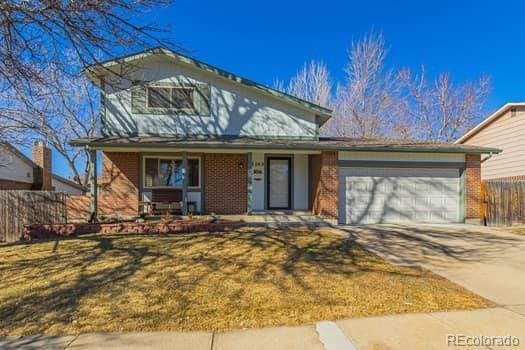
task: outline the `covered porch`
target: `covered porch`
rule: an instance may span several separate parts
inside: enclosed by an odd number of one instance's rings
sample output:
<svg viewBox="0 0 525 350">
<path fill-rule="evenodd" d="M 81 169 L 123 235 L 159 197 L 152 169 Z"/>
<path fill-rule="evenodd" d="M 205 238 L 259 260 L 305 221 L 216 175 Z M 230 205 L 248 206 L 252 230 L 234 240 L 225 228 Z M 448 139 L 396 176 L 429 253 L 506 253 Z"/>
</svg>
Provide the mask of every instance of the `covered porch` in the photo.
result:
<svg viewBox="0 0 525 350">
<path fill-rule="evenodd" d="M 244 152 L 219 150 L 203 150 L 199 152 L 181 151 L 174 150 L 170 152 L 139 152 L 139 203 L 146 207 L 151 203 L 162 210 L 163 203 L 173 203 L 176 207 L 179 202 L 181 214 L 243 214 L 255 212 L 286 211 L 308 211 L 311 207 L 309 200 L 309 183 L 308 152 L 248 151 Z"/>
<path fill-rule="evenodd" d="M 192 214 L 204 215 L 208 214 L 227 215 L 266 215 L 271 214 L 275 217 L 307 216 L 312 214 L 316 190 L 320 179 L 320 152 L 313 150 L 252 150 L 204 149 L 194 150 L 173 148 L 152 150 L 146 149 L 128 149 L 101 148 L 91 151 L 93 164 L 96 164 L 98 155 L 102 157 L 102 177 L 92 176 L 91 205 L 93 218 L 101 216 L 133 217 L 169 213 L 185 215 Z"/>
</svg>

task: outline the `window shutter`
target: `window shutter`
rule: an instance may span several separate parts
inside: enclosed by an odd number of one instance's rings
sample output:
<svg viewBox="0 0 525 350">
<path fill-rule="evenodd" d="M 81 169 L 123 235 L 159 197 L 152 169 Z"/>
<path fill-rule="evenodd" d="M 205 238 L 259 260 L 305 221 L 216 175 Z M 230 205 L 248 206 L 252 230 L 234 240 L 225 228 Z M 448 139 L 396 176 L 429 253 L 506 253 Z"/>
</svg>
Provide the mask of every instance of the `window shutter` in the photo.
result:
<svg viewBox="0 0 525 350">
<path fill-rule="evenodd" d="M 146 97 L 146 87 L 142 85 L 136 85 L 131 88 L 131 108 L 133 114 L 147 114 L 148 112 Z"/>
<path fill-rule="evenodd" d="M 197 112 L 199 116 L 210 116 L 211 94 L 210 84 L 196 84 L 195 99 L 195 105 Z"/>
</svg>

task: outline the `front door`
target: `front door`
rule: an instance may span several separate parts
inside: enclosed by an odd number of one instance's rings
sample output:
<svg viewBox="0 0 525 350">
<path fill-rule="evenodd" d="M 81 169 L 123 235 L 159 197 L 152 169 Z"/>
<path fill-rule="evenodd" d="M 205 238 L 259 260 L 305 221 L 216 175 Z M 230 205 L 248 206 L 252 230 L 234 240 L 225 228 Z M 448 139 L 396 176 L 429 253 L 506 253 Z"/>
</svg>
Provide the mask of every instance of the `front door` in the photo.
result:
<svg viewBox="0 0 525 350">
<path fill-rule="evenodd" d="M 267 160 L 267 205 L 268 209 L 290 209 L 291 205 L 291 159 L 283 157 L 269 157 Z"/>
</svg>

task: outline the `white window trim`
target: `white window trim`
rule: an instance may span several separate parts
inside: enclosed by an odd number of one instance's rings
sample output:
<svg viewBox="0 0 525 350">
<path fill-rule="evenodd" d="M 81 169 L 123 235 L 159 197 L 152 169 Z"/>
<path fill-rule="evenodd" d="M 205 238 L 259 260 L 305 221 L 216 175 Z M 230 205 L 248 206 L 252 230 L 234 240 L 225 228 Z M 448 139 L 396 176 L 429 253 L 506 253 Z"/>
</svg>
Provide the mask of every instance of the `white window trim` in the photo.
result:
<svg viewBox="0 0 525 350">
<path fill-rule="evenodd" d="M 173 111 L 178 112 L 176 111 L 196 112 L 195 99 L 196 95 L 195 94 L 196 88 L 192 86 L 180 86 L 160 85 L 146 85 L 146 107 L 148 110 L 161 111 Z M 181 89 L 185 89 L 192 90 L 192 108 L 183 108 L 149 107 L 149 88 L 158 88 Z M 172 96 L 170 91 L 170 98 Z"/>
<path fill-rule="evenodd" d="M 144 156 L 142 162 L 142 183 L 143 189 L 182 189 L 182 186 L 178 187 L 172 186 L 146 186 L 145 182 L 146 178 L 146 159 L 157 159 L 182 160 L 182 156 Z M 202 164 L 201 157 L 197 156 L 191 156 L 187 157 L 188 160 L 193 159 L 198 159 L 198 172 L 199 170 L 198 179 L 198 186 L 188 186 L 188 189 L 201 189 L 202 179 Z"/>
</svg>

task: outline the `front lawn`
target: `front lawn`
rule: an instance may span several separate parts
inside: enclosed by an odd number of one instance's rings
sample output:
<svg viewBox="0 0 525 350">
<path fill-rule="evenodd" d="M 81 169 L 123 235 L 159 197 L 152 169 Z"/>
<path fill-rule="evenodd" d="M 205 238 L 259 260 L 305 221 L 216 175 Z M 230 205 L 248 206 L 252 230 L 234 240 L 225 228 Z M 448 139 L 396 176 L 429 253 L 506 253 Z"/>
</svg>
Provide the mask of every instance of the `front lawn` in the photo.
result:
<svg viewBox="0 0 525 350">
<path fill-rule="evenodd" d="M 523 235 L 525 235 L 525 227 L 523 226 L 515 226 L 517 227 L 504 228 L 506 229 L 512 233 Z"/>
<path fill-rule="evenodd" d="M 233 232 L 188 234 L 156 236 L 120 234 L 110 235 L 90 235 L 44 242 L 0 246 L 0 335 L 57 334 L 101 331 L 210 330 L 299 324 L 350 317 L 398 313 L 477 308 L 488 306 L 487 301 L 450 282 L 427 271 L 391 265 L 328 229 L 293 228 L 289 229 L 245 228 Z"/>
</svg>

